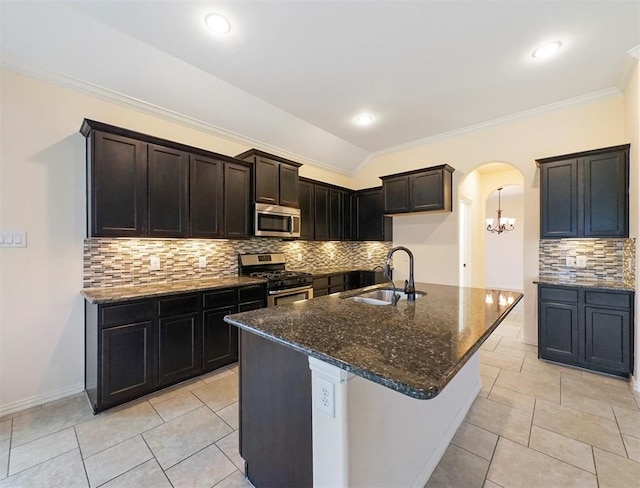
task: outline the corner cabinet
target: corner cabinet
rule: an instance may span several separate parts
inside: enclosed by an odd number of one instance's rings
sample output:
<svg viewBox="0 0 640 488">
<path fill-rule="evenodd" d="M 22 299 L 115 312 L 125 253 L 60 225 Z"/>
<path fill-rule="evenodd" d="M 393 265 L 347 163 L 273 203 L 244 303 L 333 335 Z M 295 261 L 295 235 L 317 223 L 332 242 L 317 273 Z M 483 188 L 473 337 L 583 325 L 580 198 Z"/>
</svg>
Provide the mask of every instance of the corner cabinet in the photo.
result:
<svg viewBox="0 0 640 488">
<path fill-rule="evenodd" d="M 85 119 L 80 130 L 87 140 L 87 227 L 91 237 L 148 237 L 194 238 L 250 237 L 252 228 L 251 198 L 252 190 L 252 164 L 226 156 L 102 123 Z"/>
<path fill-rule="evenodd" d="M 616 291 L 593 288 L 585 288 L 538 284 L 539 358 L 615 375 L 628 377 L 632 371 L 633 359 L 633 314 L 634 292 L 628 291 Z"/>
<path fill-rule="evenodd" d="M 583 152 L 536 160 L 540 170 L 540 178 L 541 238 L 614 237 L 629 237 L 629 144 Z"/>
<path fill-rule="evenodd" d="M 266 289 L 262 284 L 239 287 L 104 304 L 85 304 L 85 388 L 94 412 L 98 412 L 168 386 L 234 362 L 238 360 L 238 329 L 223 321 L 224 317 L 232 313 L 266 307 Z"/>
<path fill-rule="evenodd" d="M 384 214 L 390 214 L 441 211 L 452 212 L 452 174 L 455 169 L 446 164 L 382 177 L 383 184 Z"/>
<path fill-rule="evenodd" d="M 299 190 L 298 186 L 299 168 L 302 164 L 255 149 L 251 149 L 236 156 L 237 159 L 248 161 L 254 164 L 254 202 L 299 208 Z"/>
</svg>

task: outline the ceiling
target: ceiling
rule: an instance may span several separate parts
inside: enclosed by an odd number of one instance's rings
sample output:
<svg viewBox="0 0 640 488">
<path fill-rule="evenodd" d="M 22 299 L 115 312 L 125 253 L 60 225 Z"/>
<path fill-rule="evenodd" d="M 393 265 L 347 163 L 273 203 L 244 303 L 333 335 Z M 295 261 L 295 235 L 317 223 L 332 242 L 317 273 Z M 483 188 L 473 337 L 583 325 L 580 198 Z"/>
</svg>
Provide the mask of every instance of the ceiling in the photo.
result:
<svg viewBox="0 0 640 488">
<path fill-rule="evenodd" d="M 640 3 L 636 1 L 375 1 L 106 1 L 42 2 L 1 0 L 0 5 L 2 63 L 5 67 L 33 73 L 88 90 L 145 110 L 154 111 L 227 136 L 248 138 L 255 146 L 351 174 L 371 155 L 567 101 L 610 96 L 624 90 L 635 60 L 627 53 L 640 44 Z M 204 27 L 203 17 L 209 12 L 222 12 L 232 23 L 232 31 L 223 38 L 212 36 Z M 564 44 L 557 56 L 545 61 L 530 57 L 534 48 L 554 39 Z M 371 113 L 376 121 L 366 128 L 355 125 L 354 118 L 362 110 Z"/>
</svg>

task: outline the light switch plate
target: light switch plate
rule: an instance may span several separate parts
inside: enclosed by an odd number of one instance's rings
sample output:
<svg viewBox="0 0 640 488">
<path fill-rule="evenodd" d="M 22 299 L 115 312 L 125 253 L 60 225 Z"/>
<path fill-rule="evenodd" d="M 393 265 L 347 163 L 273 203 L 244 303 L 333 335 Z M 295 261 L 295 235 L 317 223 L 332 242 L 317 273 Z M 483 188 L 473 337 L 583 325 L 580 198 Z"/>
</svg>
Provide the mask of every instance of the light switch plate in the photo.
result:
<svg viewBox="0 0 640 488">
<path fill-rule="evenodd" d="M 586 267 L 587 265 L 587 261 L 586 256 L 582 255 L 583 256 L 577 256 L 576 261 L 576 266 L 582 268 Z"/>
<path fill-rule="evenodd" d="M 155 271 L 160 270 L 160 258 L 157 256 L 151 256 L 150 261 L 150 271 Z"/>
<path fill-rule="evenodd" d="M 24 231 L 0 231 L 0 248 L 20 248 L 27 247 L 26 232 Z"/>
<path fill-rule="evenodd" d="M 207 264 L 207 257 L 205 256 L 200 256 L 199 259 L 198 264 L 200 268 L 206 268 Z"/>
</svg>

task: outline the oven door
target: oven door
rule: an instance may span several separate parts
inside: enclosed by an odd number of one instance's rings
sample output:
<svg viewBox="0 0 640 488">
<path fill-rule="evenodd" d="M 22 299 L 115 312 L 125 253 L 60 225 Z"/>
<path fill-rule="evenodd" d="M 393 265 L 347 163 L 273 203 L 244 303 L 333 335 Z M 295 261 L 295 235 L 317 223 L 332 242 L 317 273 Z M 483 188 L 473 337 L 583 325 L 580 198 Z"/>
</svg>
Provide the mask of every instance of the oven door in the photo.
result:
<svg viewBox="0 0 640 488">
<path fill-rule="evenodd" d="M 309 286 L 305 286 L 303 287 L 293 288 L 282 290 L 270 290 L 268 296 L 268 306 L 270 307 L 294 302 L 313 298 L 313 289 Z"/>
<path fill-rule="evenodd" d="M 255 221 L 255 230 L 254 234 L 257 236 L 270 237 L 288 237 L 292 238 L 300 236 L 300 218 L 299 209 L 290 208 L 278 206 L 273 206 L 261 204 L 256 204 Z"/>
</svg>

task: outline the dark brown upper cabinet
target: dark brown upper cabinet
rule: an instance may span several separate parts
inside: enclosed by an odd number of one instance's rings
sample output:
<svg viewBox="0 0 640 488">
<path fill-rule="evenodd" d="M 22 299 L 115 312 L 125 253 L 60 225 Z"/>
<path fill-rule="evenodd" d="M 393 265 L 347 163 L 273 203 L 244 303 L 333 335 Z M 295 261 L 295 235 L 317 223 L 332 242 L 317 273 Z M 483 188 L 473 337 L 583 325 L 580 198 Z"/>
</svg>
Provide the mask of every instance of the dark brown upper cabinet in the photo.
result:
<svg viewBox="0 0 640 488">
<path fill-rule="evenodd" d="M 314 183 L 300 179 L 299 184 L 299 200 L 301 216 L 300 233 L 300 239 L 307 240 L 313 240 L 315 237 L 315 211 L 314 207 L 315 203 L 315 187 Z"/>
<path fill-rule="evenodd" d="M 102 123 L 85 119 L 80 131 L 87 139 L 87 213 L 89 234 L 93 237 L 184 237 L 207 238 L 225 237 L 238 238 L 251 236 L 252 164 L 223 155 Z"/>
<path fill-rule="evenodd" d="M 252 162 L 254 166 L 254 202 L 277 205 L 299 208 L 299 195 L 298 180 L 300 164 L 256 149 L 251 149 L 235 156 L 239 159 Z"/>
<path fill-rule="evenodd" d="M 446 211 L 452 211 L 452 174 L 455 169 L 446 164 L 437 166 L 390 175 L 381 177 L 383 185 L 384 214 L 395 214 L 417 212 Z"/>
<path fill-rule="evenodd" d="M 149 228 L 148 235 L 152 237 L 187 237 L 189 229 L 188 221 L 189 213 L 188 189 L 189 179 L 189 154 L 185 152 L 150 143 L 147 150 L 148 162 L 148 216 Z"/>
<path fill-rule="evenodd" d="M 611 147 L 536 160 L 540 170 L 540 191 L 541 225 L 540 232 L 541 238 L 618 237 L 629 237 L 629 144 Z"/>
<path fill-rule="evenodd" d="M 382 186 L 356 191 L 357 239 L 363 241 L 392 241 L 392 218 L 384 216 L 383 190 Z"/>
</svg>

